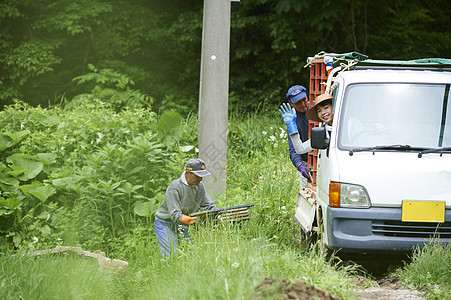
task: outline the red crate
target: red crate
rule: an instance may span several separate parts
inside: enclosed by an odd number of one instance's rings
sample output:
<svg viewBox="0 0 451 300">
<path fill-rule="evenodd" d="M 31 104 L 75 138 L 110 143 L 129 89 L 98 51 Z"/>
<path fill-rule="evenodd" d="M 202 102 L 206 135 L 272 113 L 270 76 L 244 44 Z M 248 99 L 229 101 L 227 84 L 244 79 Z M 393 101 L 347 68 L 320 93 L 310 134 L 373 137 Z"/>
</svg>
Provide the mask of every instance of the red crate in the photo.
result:
<svg viewBox="0 0 451 300">
<path fill-rule="evenodd" d="M 314 105 L 314 101 L 316 97 L 325 92 L 325 83 L 327 82 L 328 74 L 326 70 L 326 66 L 323 58 L 314 58 L 311 63 L 310 68 L 310 74 L 309 97 L 309 107 L 312 107 Z M 308 166 L 313 172 L 312 176 L 313 178 L 313 184 L 316 185 L 317 173 L 317 160 L 318 152 L 316 149 L 308 153 Z M 310 135 L 311 128 L 316 127 L 320 124 L 317 122 L 309 121 L 309 139 Z"/>
</svg>

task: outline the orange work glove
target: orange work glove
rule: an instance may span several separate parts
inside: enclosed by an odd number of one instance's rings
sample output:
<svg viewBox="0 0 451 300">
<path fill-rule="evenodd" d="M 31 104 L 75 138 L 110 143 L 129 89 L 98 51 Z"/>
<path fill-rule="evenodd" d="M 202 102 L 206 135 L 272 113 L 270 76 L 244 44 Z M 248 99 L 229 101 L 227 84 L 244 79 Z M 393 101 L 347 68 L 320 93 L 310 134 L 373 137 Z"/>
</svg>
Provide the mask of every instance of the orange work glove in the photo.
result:
<svg viewBox="0 0 451 300">
<path fill-rule="evenodd" d="M 192 217 L 185 215 L 183 215 L 181 219 L 181 223 L 187 225 L 192 225 L 194 222 L 196 218 L 197 217 Z"/>
</svg>

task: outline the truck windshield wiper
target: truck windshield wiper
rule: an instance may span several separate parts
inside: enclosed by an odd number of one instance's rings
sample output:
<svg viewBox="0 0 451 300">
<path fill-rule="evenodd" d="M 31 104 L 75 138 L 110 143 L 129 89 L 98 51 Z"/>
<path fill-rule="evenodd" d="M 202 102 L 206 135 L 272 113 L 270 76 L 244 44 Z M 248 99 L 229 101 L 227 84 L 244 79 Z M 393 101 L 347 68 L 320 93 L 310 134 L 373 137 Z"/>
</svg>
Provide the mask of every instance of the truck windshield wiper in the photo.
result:
<svg viewBox="0 0 451 300">
<path fill-rule="evenodd" d="M 377 150 L 418 150 L 422 151 L 423 150 L 427 150 L 424 148 L 416 148 L 412 147 L 409 145 L 402 145 L 396 144 L 398 145 L 385 145 L 375 146 L 369 147 L 357 148 L 350 150 L 349 151 L 349 155 L 352 156 L 354 152 L 373 151 L 373 153 Z M 430 149 L 428 148 L 427 148 L 428 151 Z"/>
<path fill-rule="evenodd" d="M 418 157 L 421 158 L 423 154 L 432 153 L 440 153 L 440 156 L 442 156 L 443 152 L 451 151 L 451 147 L 441 147 L 437 148 L 432 148 L 420 151 L 418 154 Z"/>
</svg>

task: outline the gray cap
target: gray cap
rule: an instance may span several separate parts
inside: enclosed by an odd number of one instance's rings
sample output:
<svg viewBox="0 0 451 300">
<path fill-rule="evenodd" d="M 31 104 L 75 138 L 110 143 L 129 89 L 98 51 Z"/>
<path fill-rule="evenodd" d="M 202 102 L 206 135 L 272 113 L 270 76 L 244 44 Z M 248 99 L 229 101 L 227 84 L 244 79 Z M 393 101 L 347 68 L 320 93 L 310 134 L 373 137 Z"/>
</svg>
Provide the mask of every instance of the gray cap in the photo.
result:
<svg viewBox="0 0 451 300">
<path fill-rule="evenodd" d="M 205 162 L 202 160 L 198 158 L 193 158 L 188 161 L 186 165 L 185 170 L 196 175 L 196 176 L 203 177 L 210 175 L 212 174 L 210 172 L 206 170 Z"/>
</svg>

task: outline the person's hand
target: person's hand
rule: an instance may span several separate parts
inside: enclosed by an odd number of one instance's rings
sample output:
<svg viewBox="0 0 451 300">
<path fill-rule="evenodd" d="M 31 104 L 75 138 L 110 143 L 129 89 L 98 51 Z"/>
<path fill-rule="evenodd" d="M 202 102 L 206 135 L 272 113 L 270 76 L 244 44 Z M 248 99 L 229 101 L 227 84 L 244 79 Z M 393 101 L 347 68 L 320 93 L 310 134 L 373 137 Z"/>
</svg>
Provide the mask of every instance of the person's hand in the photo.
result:
<svg viewBox="0 0 451 300">
<path fill-rule="evenodd" d="M 196 218 L 197 217 L 192 217 L 185 215 L 183 215 L 181 219 L 181 223 L 185 225 L 192 225 L 194 222 Z"/>
<path fill-rule="evenodd" d="M 310 179 L 310 177 L 308 173 L 309 171 L 310 173 L 310 169 L 302 164 L 299 164 L 297 167 L 297 168 L 305 178 Z"/>
<path fill-rule="evenodd" d="M 296 113 L 295 109 L 291 107 L 288 103 L 284 103 L 280 106 L 279 110 L 285 123 L 287 126 L 287 131 L 289 135 L 290 135 L 294 134 L 299 132 L 298 131 L 295 120 L 296 118 Z"/>
</svg>

